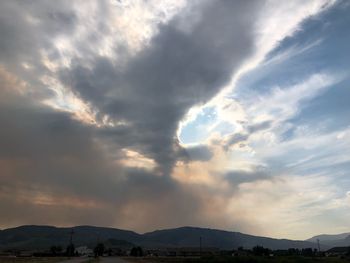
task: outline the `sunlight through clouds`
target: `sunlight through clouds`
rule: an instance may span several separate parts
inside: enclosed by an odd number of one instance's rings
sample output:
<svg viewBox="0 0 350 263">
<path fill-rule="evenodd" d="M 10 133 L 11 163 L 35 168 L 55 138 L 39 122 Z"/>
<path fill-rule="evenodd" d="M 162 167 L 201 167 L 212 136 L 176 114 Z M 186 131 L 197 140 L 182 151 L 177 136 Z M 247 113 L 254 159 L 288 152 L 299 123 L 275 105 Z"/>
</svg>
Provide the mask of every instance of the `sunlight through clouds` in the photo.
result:
<svg viewBox="0 0 350 263">
<path fill-rule="evenodd" d="M 21 224 L 41 223 L 65 225 L 90 224 L 129 228 L 140 231 L 187 225 L 206 226 L 283 238 L 305 238 L 323 231 L 348 231 L 348 224 L 340 218 L 349 216 L 350 121 L 349 90 L 349 34 L 345 31 L 350 21 L 347 15 L 350 7 L 342 1 L 326 0 L 301 1 L 214 1 L 159 0 L 39 1 L 4 1 L 0 3 L 0 190 L 0 212 L 6 211 L 6 217 L 0 219 L 1 228 Z"/>
</svg>

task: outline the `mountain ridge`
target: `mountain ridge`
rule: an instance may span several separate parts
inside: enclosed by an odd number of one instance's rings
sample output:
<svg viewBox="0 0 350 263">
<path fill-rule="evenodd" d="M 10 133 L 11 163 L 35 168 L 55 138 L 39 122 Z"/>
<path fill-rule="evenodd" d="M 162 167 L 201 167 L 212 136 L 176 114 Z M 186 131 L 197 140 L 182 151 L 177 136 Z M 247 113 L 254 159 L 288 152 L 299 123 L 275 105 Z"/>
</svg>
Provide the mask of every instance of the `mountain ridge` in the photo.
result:
<svg viewBox="0 0 350 263">
<path fill-rule="evenodd" d="M 306 241 L 311 242 L 319 242 L 317 241 L 318 239 L 321 244 L 331 247 L 343 247 L 350 246 L 350 232 L 344 232 L 346 233 L 336 234 L 323 234 L 314 236 L 306 240 Z"/>
<path fill-rule="evenodd" d="M 129 230 L 107 227 L 101 227 L 85 225 L 70 227 L 60 227 L 45 225 L 25 225 L 17 227 L 0 230 L 0 249 L 47 249 L 53 245 L 57 245 L 66 246 L 70 239 L 70 231 L 74 230 L 73 241 L 78 246 L 84 245 L 93 246 L 99 241 L 104 241 L 112 239 L 125 241 L 129 244 L 139 245 L 148 248 L 173 247 L 199 247 L 199 238 L 201 238 L 203 246 L 210 247 L 217 247 L 221 249 L 231 249 L 241 247 L 250 248 L 259 245 L 273 249 L 304 248 L 308 247 L 317 248 L 316 244 L 311 242 L 299 240 L 279 239 L 250 235 L 239 232 L 189 226 L 151 231 L 142 234 Z"/>
</svg>

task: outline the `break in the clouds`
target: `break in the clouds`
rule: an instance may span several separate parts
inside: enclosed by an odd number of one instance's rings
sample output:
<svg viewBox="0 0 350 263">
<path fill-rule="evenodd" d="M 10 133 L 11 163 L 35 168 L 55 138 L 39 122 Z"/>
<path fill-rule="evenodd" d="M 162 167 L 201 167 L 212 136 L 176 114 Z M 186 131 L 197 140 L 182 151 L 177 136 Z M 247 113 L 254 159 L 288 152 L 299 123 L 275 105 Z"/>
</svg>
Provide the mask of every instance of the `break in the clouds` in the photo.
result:
<svg viewBox="0 0 350 263">
<path fill-rule="evenodd" d="M 284 2 L 277 1 L 74 1 L 2 1 L 0 10 L 0 206 L 2 227 L 24 224 L 45 224 L 66 225 L 89 224 L 111 226 L 141 231 L 185 225 L 207 226 L 280 237 L 302 238 L 321 232 L 348 231 L 349 203 L 350 132 L 349 123 L 349 56 L 347 50 L 350 40 L 348 30 L 350 7 L 346 2 L 325 0 Z"/>
</svg>

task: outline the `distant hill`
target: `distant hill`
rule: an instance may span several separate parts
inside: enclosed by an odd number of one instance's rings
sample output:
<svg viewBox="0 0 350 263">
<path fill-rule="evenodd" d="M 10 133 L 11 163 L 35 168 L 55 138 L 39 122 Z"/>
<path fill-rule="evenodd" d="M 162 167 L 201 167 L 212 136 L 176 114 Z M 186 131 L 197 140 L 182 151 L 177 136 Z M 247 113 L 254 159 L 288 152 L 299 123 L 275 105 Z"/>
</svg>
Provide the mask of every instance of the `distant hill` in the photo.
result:
<svg viewBox="0 0 350 263">
<path fill-rule="evenodd" d="M 245 234 L 237 232 L 232 232 L 220 230 L 203 228 L 188 227 L 175 228 L 177 229 L 159 230 L 144 234 L 143 237 L 147 244 L 167 246 L 187 247 L 190 246 L 199 246 L 199 237 L 202 237 L 202 242 L 203 246 L 212 247 L 217 247 L 227 249 L 237 248 L 241 246 L 247 248 L 251 248 L 257 245 L 259 245 L 273 249 L 301 248 L 312 247 L 316 247 L 316 244 L 310 242 L 289 240 L 285 239 L 277 239 L 255 236 Z"/>
<path fill-rule="evenodd" d="M 318 239 L 320 242 L 320 244 L 330 247 L 341 247 L 350 246 L 350 232 L 348 233 L 346 233 L 331 235 L 326 234 L 320 235 L 315 236 L 305 241 L 316 243 Z"/>
<path fill-rule="evenodd" d="M 123 249 L 130 249 L 136 245 L 130 242 L 123 240 L 119 240 L 111 238 L 110 238 L 105 241 L 104 242 L 105 246 L 108 247 L 117 247 Z M 95 244 L 91 244 L 92 246 Z"/>
<path fill-rule="evenodd" d="M 98 241 L 104 241 L 109 239 L 122 240 L 129 242 L 139 242 L 140 235 L 135 232 L 111 228 L 88 226 L 78 226 L 70 228 L 61 228 L 50 226 L 39 226 L 30 225 L 26 226 L 22 226 L 14 228 L 11 228 L 0 231 L 0 250 L 11 248 L 18 249 L 47 249 L 54 245 L 59 245 L 63 247 L 66 247 L 70 239 L 70 233 L 73 228 L 74 233 L 73 238 L 75 246 L 88 245 L 93 246 Z"/>
<path fill-rule="evenodd" d="M 309 247 L 316 248 L 317 244 L 307 241 L 299 241 L 283 239 L 276 239 L 249 235 L 237 232 L 232 232 L 220 230 L 192 227 L 185 227 L 163 230 L 159 230 L 143 234 L 139 234 L 135 232 L 120 229 L 88 226 L 78 226 L 70 228 L 66 228 L 49 226 L 38 226 L 30 225 L 11 228 L 0 231 L 0 250 L 13 248 L 22 249 L 48 249 L 53 245 L 60 245 L 64 247 L 68 244 L 70 236 L 70 230 L 74 231 L 73 239 L 75 246 L 87 245 L 91 247 L 95 245 L 98 241 L 102 241 L 109 245 L 116 246 L 130 247 L 135 244 L 150 248 L 161 247 L 198 247 L 200 236 L 202 240 L 203 247 L 217 247 L 223 249 L 229 249 L 241 247 L 250 248 L 259 245 L 273 249 L 304 248 Z"/>
</svg>

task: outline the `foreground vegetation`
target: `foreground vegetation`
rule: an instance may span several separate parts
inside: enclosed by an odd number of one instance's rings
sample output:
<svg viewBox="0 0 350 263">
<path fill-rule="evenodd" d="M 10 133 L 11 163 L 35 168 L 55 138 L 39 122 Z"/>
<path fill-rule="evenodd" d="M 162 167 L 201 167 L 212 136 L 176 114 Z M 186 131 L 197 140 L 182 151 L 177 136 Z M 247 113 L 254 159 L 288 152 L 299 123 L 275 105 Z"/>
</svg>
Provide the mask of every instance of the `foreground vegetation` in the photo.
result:
<svg viewBox="0 0 350 263">
<path fill-rule="evenodd" d="M 186 258 L 175 257 L 173 258 L 169 257 L 149 258 L 137 259 L 132 261 L 135 263 L 140 262 L 159 263 L 300 263 L 327 263 L 350 263 L 350 258 L 330 257 L 314 257 L 292 256 L 279 256 L 271 257 L 249 256 L 239 256 L 235 257 L 227 256 L 211 256 L 213 257 L 193 258 Z"/>
<path fill-rule="evenodd" d="M 63 261 L 67 259 L 66 257 L 0 257 L 0 263 L 55 263 Z"/>
<path fill-rule="evenodd" d="M 0 263 L 58 263 L 64 261 L 69 260 L 69 258 L 65 257 L 0 257 Z M 82 263 L 98 263 L 100 259 L 96 258 L 86 258 L 86 260 L 83 260 Z"/>
<path fill-rule="evenodd" d="M 136 263 L 350 263 L 350 258 L 330 257 L 313 257 L 291 256 L 262 257 L 254 256 L 240 256 L 236 257 L 224 256 L 213 256 L 211 257 L 196 258 L 186 257 L 142 257 L 137 258 L 129 257 L 123 258 L 125 262 Z M 0 257 L 0 263 L 58 263 L 68 259 L 67 258 L 55 257 Z M 92 258 L 88 258 L 82 263 L 98 263 L 100 259 Z"/>
</svg>

